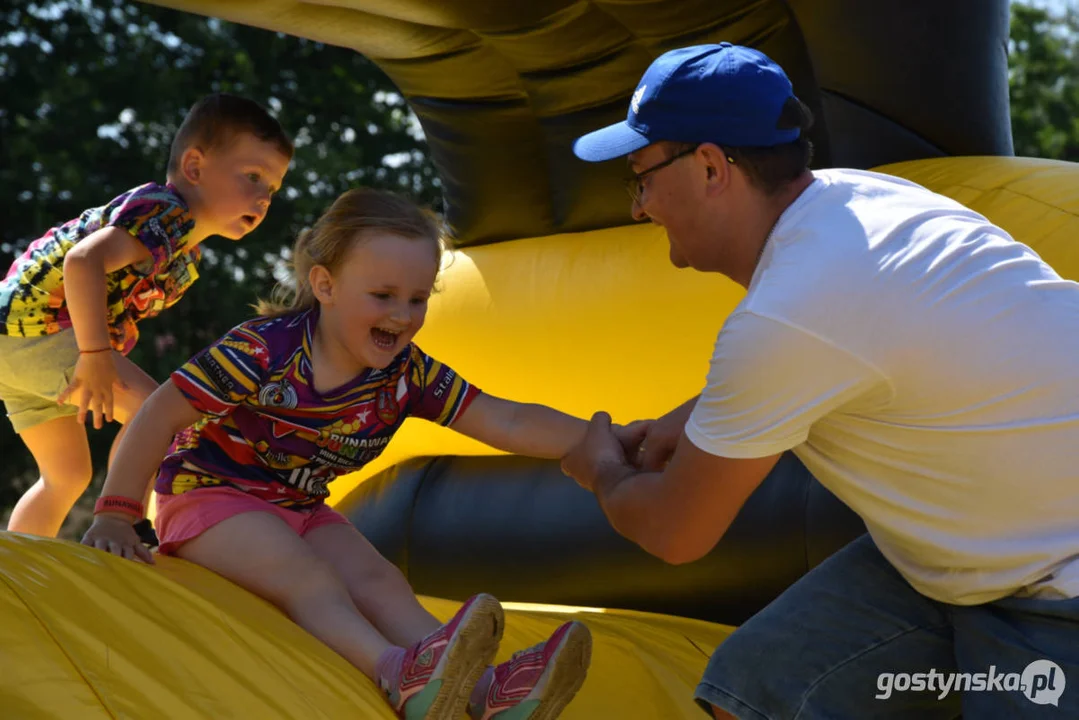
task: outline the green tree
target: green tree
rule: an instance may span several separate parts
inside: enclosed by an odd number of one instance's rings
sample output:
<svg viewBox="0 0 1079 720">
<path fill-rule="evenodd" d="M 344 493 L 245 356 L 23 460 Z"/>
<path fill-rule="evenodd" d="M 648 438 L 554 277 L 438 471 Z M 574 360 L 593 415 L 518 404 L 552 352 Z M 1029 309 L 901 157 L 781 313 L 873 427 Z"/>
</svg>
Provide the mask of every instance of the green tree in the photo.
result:
<svg viewBox="0 0 1079 720">
<path fill-rule="evenodd" d="M 1012 5 L 1009 51 L 1009 83 L 1013 137 L 1016 155 L 1079 161 L 1079 16 L 1073 6 L 1061 12 L 1053 12 L 1044 8 L 1017 3 Z"/>
<path fill-rule="evenodd" d="M 17 252 L 50 227 L 141 183 L 163 179 L 171 137 L 187 109 L 201 96 L 219 89 L 249 96 L 272 109 L 297 143 L 293 166 L 263 225 L 239 244 L 213 237 L 208 241 L 199 281 L 177 307 L 140 326 L 143 335 L 131 358 L 160 381 L 199 348 L 251 314 L 250 303 L 269 292 L 298 230 L 309 224 L 343 189 L 362 184 L 401 190 L 440 210 L 438 182 L 415 120 L 387 77 L 372 63 L 354 51 L 140 3 L 112 0 L 13 1 L 0 10 L 0 218 L 0 262 L 5 270 Z M 0 493 L 0 519 L 33 474 L 33 461 L 5 422 L 0 425 L 0 457 L 5 458 Z M 96 467 L 103 467 L 113 431 L 91 432 Z"/>
</svg>

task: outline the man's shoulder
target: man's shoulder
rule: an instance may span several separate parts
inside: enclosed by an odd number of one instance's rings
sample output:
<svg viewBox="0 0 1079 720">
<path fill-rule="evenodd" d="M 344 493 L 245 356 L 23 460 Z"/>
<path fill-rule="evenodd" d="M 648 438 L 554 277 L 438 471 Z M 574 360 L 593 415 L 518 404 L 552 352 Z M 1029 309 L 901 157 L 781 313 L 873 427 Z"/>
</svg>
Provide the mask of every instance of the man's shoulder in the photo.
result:
<svg viewBox="0 0 1079 720">
<path fill-rule="evenodd" d="M 832 168 L 813 171 L 815 179 L 832 191 L 821 195 L 839 202 L 856 214 L 864 212 L 874 215 L 914 215 L 927 211 L 936 216 L 942 212 L 971 217 L 978 215 L 954 199 L 901 176 L 878 171 L 846 168 Z"/>
</svg>

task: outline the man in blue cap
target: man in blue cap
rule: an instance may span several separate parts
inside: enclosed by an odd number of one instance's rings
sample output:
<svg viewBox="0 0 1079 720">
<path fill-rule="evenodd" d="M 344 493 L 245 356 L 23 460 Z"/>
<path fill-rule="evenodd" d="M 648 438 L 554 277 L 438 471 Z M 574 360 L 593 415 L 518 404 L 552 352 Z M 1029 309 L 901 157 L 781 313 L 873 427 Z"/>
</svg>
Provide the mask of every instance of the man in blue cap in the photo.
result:
<svg viewBox="0 0 1079 720">
<path fill-rule="evenodd" d="M 716 718 L 1008 717 L 1040 716 L 1050 704 L 1059 717 L 1079 717 L 1079 691 L 1064 692 L 1067 678 L 1079 680 L 1079 346 L 1079 285 L 1063 280 L 1033 252 L 975 211 L 895 176 L 856 170 L 810 170 L 809 116 L 781 68 L 759 51 L 723 43 L 678 49 L 657 58 L 634 91 L 626 121 L 579 138 L 574 152 L 589 162 L 628 156 L 633 217 L 665 227 L 674 265 L 725 274 L 748 291 L 717 337 L 707 383 L 699 395 L 655 422 L 640 448 L 624 448 L 605 413 L 594 416 L 584 441 L 562 461 L 564 470 L 596 495 L 613 528 L 669 563 L 691 562 L 710 552 L 782 453 L 791 449 L 821 482 L 862 517 L 870 531 L 806 575 L 717 647 L 695 697 Z"/>
</svg>

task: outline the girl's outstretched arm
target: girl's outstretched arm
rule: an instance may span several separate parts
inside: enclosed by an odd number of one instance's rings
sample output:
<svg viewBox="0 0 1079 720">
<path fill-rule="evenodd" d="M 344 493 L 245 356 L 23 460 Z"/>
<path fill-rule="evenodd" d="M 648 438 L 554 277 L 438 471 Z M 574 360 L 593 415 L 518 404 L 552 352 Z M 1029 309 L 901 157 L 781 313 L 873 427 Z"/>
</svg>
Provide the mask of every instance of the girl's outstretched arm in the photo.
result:
<svg viewBox="0 0 1079 720">
<path fill-rule="evenodd" d="M 102 497 L 125 497 L 140 503 L 146 494 L 147 487 L 164 458 L 175 434 L 197 422 L 202 416 L 169 380 L 159 387 L 146 401 L 132 420 L 129 428 L 118 447 L 102 490 Z M 124 557 L 152 562 L 152 556 L 141 543 L 132 526 L 135 518 L 119 512 L 102 512 L 95 514 L 95 520 L 82 539 L 83 543 Z"/>
<path fill-rule="evenodd" d="M 586 421 L 566 414 L 544 405 L 513 402 L 483 393 L 477 396 L 464 412 L 452 425 L 453 429 L 497 449 L 515 454 L 548 459 L 560 459 L 583 439 L 588 426 Z"/>
</svg>

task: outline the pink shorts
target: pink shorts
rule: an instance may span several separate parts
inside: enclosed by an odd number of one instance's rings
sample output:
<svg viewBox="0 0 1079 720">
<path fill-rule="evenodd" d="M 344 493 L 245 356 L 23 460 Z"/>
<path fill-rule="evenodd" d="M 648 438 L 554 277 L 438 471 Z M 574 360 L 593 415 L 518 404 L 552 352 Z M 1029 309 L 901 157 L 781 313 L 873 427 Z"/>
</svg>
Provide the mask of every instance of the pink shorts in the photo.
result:
<svg viewBox="0 0 1079 720">
<path fill-rule="evenodd" d="M 239 490 L 228 486 L 193 489 L 179 495 L 157 495 L 157 512 L 154 524 L 159 538 L 159 553 L 166 555 L 174 554 L 179 547 L 215 525 L 231 517 L 248 512 L 266 512 L 281 518 L 302 537 L 318 527 L 334 524 L 351 524 L 344 516 L 324 504 L 319 504 L 312 509 L 296 510 L 283 508 Z"/>
</svg>

